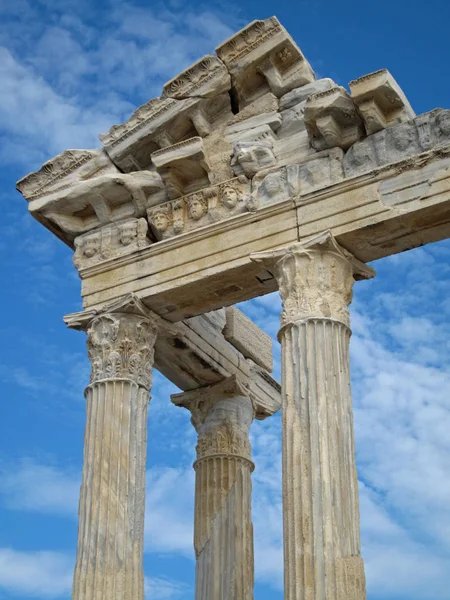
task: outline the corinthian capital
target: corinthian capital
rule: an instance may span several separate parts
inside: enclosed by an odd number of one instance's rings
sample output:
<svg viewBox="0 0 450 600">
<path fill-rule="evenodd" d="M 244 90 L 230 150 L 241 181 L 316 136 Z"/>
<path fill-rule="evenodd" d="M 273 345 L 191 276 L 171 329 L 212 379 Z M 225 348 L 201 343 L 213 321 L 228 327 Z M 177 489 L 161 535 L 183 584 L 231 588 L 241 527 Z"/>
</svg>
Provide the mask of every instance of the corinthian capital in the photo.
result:
<svg viewBox="0 0 450 600">
<path fill-rule="evenodd" d="M 193 391 L 171 396 L 172 402 L 178 406 L 186 407 L 190 411 L 192 416 L 191 421 L 198 434 L 197 455 L 198 460 L 212 456 L 223 455 L 251 459 L 251 451 L 249 437 L 249 430 L 255 415 L 254 408 L 247 389 L 237 381 L 233 376 L 219 383 Z"/>
<path fill-rule="evenodd" d="M 92 367 L 91 376 L 91 383 L 104 380 L 119 379 L 129 380 L 150 391 L 152 376 L 152 371 L 154 360 L 154 347 L 157 335 L 160 318 L 147 309 L 134 295 L 129 295 L 105 307 L 101 312 L 89 311 L 68 315 L 65 320 L 69 327 L 85 330 L 87 334 L 87 348 Z"/>
<path fill-rule="evenodd" d="M 372 278 L 375 274 L 374 270 L 355 258 L 337 243 L 331 232 L 328 231 L 304 243 L 300 242 L 290 246 L 266 252 L 252 254 L 250 258 L 255 261 L 264 263 L 273 269 L 278 282 L 283 308 L 281 318 L 282 327 L 294 322 L 313 318 L 332 319 L 349 325 L 349 314 L 348 307 L 352 299 L 352 287 L 355 280 Z"/>
</svg>

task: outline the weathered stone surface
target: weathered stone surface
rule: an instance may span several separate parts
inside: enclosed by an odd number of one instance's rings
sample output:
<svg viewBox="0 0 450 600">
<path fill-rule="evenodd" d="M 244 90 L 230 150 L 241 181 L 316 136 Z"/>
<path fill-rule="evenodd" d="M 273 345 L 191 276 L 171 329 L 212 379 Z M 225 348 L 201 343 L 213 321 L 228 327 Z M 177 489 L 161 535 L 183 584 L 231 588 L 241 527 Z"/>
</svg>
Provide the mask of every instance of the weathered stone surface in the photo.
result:
<svg viewBox="0 0 450 600">
<path fill-rule="evenodd" d="M 266 124 L 269 127 L 275 132 L 280 128 L 282 120 L 281 115 L 277 112 L 274 111 L 269 113 L 263 113 L 238 122 L 230 125 L 227 127 L 226 132 L 228 136 L 235 134 L 239 134 L 248 130 L 258 128 Z"/>
<path fill-rule="evenodd" d="M 255 21 L 229 39 L 218 47 L 216 51 L 219 57 L 226 65 L 232 76 L 232 81 L 238 93 L 241 105 L 245 105 L 270 90 L 278 97 L 283 95 L 294 88 L 309 83 L 315 79 L 314 73 L 300 50 L 289 35 L 276 18 L 272 17 L 263 21 Z"/>
<path fill-rule="evenodd" d="M 142 218 L 140 219 L 129 219 L 108 225 L 89 233 L 76 237 L 74 241 L 75 251 L 73 261 L 78 270 L 93 266 L 105 261 L 115 259 L 122 256 L 128 255 L 141 249 L 148 247 L 151 243 L 147 236 L 148 230 L 148 224 L 146 220 Z"/>
<path fill-rule="evenodd" d="M 337 86 L 323 92 L 317 93 L 309 97 L 306 103 L 304 114 L 305 124 L 310 137 L 311 146 L 318 150 L 339 146 L 345 150 L 364 136 L 364 129 L 362 121 L 350 96 L 343 87 Z"/>
<path fill-rule="evenodd" d="M 252 186 L 252 194 L 259 208 L 261 208 L 287 200 L 293 197 L 305 195 L 328 187 L 344 179 L 343 164 L 344 152 L 339 147 L 316 153 L 300 162 L 295 164 L 290 164 L 286 167 L 270 169 L 257 174 L 253 179 Z"/>
<path fill-rule="evenodd" d="M 239 113 L 236 114 L 230 121 L 230 123 L 237 123 L 252 117 L 271 112 L 278 111 L 279 107 L 279 101 L 277 97 L 270 92 L 267 92 L 254 101 L 244 107 L 240 107 Z"/>
<path fill-rule="evenodd" d="M 257 364 L 271 373 L 273 368 L 272 349 L 272 339 L 266 334 L 254 323 L 239 310 L 233 306 L 226 309 L 226 324 L 223 331 L 224 337 L 246 357 L 251 359 Z"/>
<path fill-rule="evenodd" d="M 450 110 L 437 109 L 433 111 L 420 115 L 411 121 L 390 127 L 374 134 L 362 141 L 352 146 L 346 154 L 344 161 L 344 165 L 346 177 L 350 177 L 371 171 L 384 165 L 395 163 L 429 150 L 450 144 Z"/>
<path fill-rule="evenodd" d="M 408 100 L 395 80 L 387 70 L 383 69 L 367 75 L 350 82 L 351 96 L 364 120 L 366 132 L 370 135 L 389 126 L 409 121 L 416 116 Z"/>
<path fill-rule="evenodd" d="M 158 98 L 151 100 L 142 106 L 123 124 L 114 126 L 106 133 L 100 136 L 100 140 L 111 159 L 122 171 L 127 172 L 151 168 L 151 162 L 150 157 L 153 152 L 192 137 L 208 135 L 215 126 L 232 118 L 230 99 L 228 92 L 207 99 L 197 98 L 188 98 L 181 100 L 170 98 Z"/>
<path fill-rule="evenodd" d="M 331 78 L 323 78 L 294 89 L 281 97 L 279 103 L 279 110 L 284 111 L 304 102 L 312 95 L 318 93 L 323 92 L 336 86 L 336 84 Z"/>
<path fill-rule="evenodd" d="M 180 197 L 188 193 L 209 185 L 213 179 L 213 174 L 205 156 L 203 142 L 202 138 L 197 136 L 159 150 L 152 153 L 151 159 L 166 185 L 168 197 L 172 199 Z"/>
<path fill-rule="evenodd" d="M 244 174 L 251 179 L 258 171 L 271 167 L 276 164 L 276 159 L 273 150 L 273 141 L 259 141 L 239 142 L 234 144 L 233 149 L 233 157 L 231 163 L 233 170 L 236 175 Z"/>
<path fill-rule="evenodd" d="M 209 54 L 198 61 L 164 85 L 163 91 L 163 95 L 170 98 L 183 99 L 190 97 L 211 97 L 229 91 L 231 87 L 231 78 L 225 65 L 220 61 L 216 55 Z"/>
<path fill-rule="evenodd" d="M 157 173 L 146 171 L 127 174 L 120 173 L 102 151 L 87 151 L 71 150 L 63 153 L 45 164 L 39 172 L 31 174 L 17 183 L 17 187 L 29 202 L 29 211 L 39 220 L 71 246 L 75 236 L 97 228 L 108 223 L 130 217 L 140 217 L 145 215 L 147 206 L 163 201 L 166 196 L 162 179 Z"/>
<path fill-rule="evenodd" d="M 358 261 L 338 245 L 328 232 L 308 242 L 253 255 L 252 260 L 262 261 L 275 272 L 282 300 L 281 330 L 279 334 L 282 350 L 283 493 L 284 546 L 285 566 L 285 593 L 287 600 L 322 598 L 365 600 L 364 568 L 360 554 L 358 483 L 356 471 L 349 366 L 349 317 L 348 306 L 351 301 L 354 279 L 373 277 L 374 271 Z M 359 568 L 344 567 L 355 560 Z"/>
<path fill-rule="evenodd" d="M 210 187 L 148 210 L 148 218 L 153 232 L 157 239 L 165 239 L 236 216 L 244 212 L 254 211 L 257 207 L 250 194 L 250 184 L 245 177 L 239 177 L 222 183 L 218 186 Z"/>
</svg>

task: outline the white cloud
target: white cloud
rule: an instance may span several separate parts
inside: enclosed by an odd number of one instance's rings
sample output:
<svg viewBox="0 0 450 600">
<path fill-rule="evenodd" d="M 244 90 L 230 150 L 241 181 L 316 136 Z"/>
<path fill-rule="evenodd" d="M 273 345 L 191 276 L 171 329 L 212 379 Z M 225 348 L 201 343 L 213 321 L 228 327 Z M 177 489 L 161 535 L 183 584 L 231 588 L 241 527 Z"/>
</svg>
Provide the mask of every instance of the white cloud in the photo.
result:
<svg viewBox="0 0 450 600">
<path fill-rule="evenodd" d="M 27 596 L 39 598 L 57 598 L 68 595 L 71 591 L 73 574 L 74 562 L 72 558 L 62 553 L 54 552 L 22 552 L 7 548 L 0 548 L 0 588 L 14 595 Z"/>
<path fill-rule="evenodd" d="M 189 587 L 180 582 L 168 579 L 155 577 L 145 577 L 145 594 L 146 600 L 175 600 L 180 598 L 189 593 Z"/>
<path fill-rule="evenodd" d="M 214 50 L 215 45 L 232 33 L 235 21 L 230 14 L 199 6 L 195 13 L 154 5 L 151 9 L 139 7 L 131 2 L 110 1 L 107 8 L 97 8 L 101 29 L 88 18 L 94 10 L 90 3 L 88 12 L 82 9 L 83 2 L 64 5 L 64 9 L 52 6 L 47 16 L 25 1 L 19 11 L 4 12 L 5 26 L 0 38 L 0 74 L 3 92 L 0 98 L 0 136 L 2 148 L 0 158 L 5 164 L 18 163 L 37 167 L 48 157 L 67 148 L 99 146 L 97 136 L 112 125 L 127 118 L 137 106 L 160 94 L 163 83 L 203 55 Z"/>
</svg>

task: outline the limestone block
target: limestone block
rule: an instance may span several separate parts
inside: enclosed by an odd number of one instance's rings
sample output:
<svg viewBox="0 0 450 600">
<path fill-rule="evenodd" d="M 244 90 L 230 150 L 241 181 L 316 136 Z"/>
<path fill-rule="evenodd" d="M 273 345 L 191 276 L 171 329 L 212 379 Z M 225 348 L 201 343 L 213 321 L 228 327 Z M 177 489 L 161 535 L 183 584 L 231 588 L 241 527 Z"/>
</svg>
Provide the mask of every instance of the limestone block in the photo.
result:
<svg viewBox="0 0 450 600">
<path fill-rule="evenodd" d="M 213 176 L 210 165 L 208 163 L 204 152 L 203 141 L 201 137 L 196 136 L 152 153 L 151 159 L 166 185 L 168 197 L 174 199 L 182 196 L 187 193 L 208 185 L 212 182 Z"/>
<path fill-rule="evenodd" d="M 266 334 L 250 319 L 235 307 L 229 307 L 224 310 L 226 310 L 226 325 L 223 331 L 224 337 L 246 357 L 254 361 L 256 364 L 270 372 L 273 370 L 272 345 L 272 339 Z"/>
<path fill-rule="evenodd" d="M 309 83 L 315 79 L 314 73 L 301 51 L 276 18 L 272 17 L 263 21 L 255 21 L 227 40 L 216 49 L 218 56 L 226 65 L 232 76 L 232 82 L 238 93 L 239 99 L 243 106 L 270 90 L 278 97 L 297 87 Z"/>
<path fill-rule="evenodd" d="M 108 225 L 89 233 L 76 237 L 74 242 L 75 248 L 75 253 L 73 259 L 74 264 L 79 270 L 96 265 L 104 261 L 131 254 L 150 245 L 150 241 L 147 236 L 148 230 L 148 225 L 146 219 L 142 218 L 138 219 L 132 218 Z"/>
<path fill-rule="evenodd" d="M 371 135 L 366 139 L 352 146 L 345 155 L 344 168 L 346 176 L 351 177 L 367 172 L 384 165 L 401 161 L 418 154 L 450 144 L 450 110 L 437 109 L 428 113 L 421 115 L 410 121 L 389 127 Z"/>
<path fill-rule="evenodd" d="M 296 105 L 291 108 L 282 111 L 280 114 L 282 121 L 282 127 L 278 130 L 277 135 L 280 140 L 301 132 L 306 132 L 306 127 L 304 117 L 305 102 Z"/>
<path fill-rule="evenodd" d="M 284 111 L 291 108 L 296 105 L 304 102 L 312 95 L 318 93 L 323 92 L 336 86 L 336 84 L 331 78 L 323 78 L 313 82 L 292 90 L 280 98 L 279 105 L 279 110 Z"/>
<path fill-rule="evenodd" d="M 349 83 L 351 95 L 364 121 L 367 134 L 370 135 L 387 127 L 414 119 L 415 114 L 409 102 L 400 87 L 390 73 L 385 68 L 357 79 Z"/>
<path fill-rule="evenodd" d="M 256 209 L 250 195 L 250 183 L 243 177 L 239 177 L 180 198 L 174 201 L 160 205 L 148 210 L 148 218 L 153 232 L 158 240 L 166 239 L 184 233 L 233 217 L 245 212 L 252 211 Z"/>
<path fill-rule="evenodd" d="M 310 96 L 306 103 L 304 114 L 305 123 L 309 134 L 312 147 L 318 150 L 339 146 L 345 150 L 364 136 L 364 130 L 363 123 L 350 96 L 343 87 L 337 86 L 328 90 Z"/>
<path fill-rule="evenodd" d="M 226 129 L 226 133 L 228 136 L 239 133 L 266 125 L 270 127 L 275 132 L 280 128 L 282 120 L 281 116 L 276 110 L 268 113 L 263 113 L 229 125 Z"/>
<path fill-rule="evenodd" d="M 29 201 L 29 210 L 36 218 L 68 244 L 72 245 L 74 237 L 112 222 L 131 217 L 139 217 L 144 215 L 149 204 L 162 201 L 166 198 L 162 179 L 157 173 L 146 171 L 127 174 L 119 173 L 116 168 L 102 150 L 91 151 L 85 150 L 70 150 L 63 153 L 45 164 L 39 172 L 30 174 L 17 183 L 17 187 Z"/>
<path fill-rule="evenodd" d="M 115 125 L 106 133 L 99 136 L 105 150 L 112 160 L 122 171 L 127 172 L 143 169 L 151 168 L 151 154 L 161 148 L 167 147 L 189 138 L 198 136 L 203 137 L 209 134 L 216 124 L 232 118 L 230 99 L 228 92 L 209 98 L 187 97 L 181 100 L 169 97 L 155 98 L 138 108 L 126 122 L 120 125 Z"/>
<path fill-rule="evenodd" d="M 268 140 L 260 141 L 239 142 L 233 145 L 233 155 L 231 165 L 235 174 L 237 175 L 244 173 L 246 177 L 252 178 L 258 171 L 274 166 L 276 163 L 276 158 L 273 149 L 273 142 Z"/>
<path fill-rule="evenodd" d="M 163 90 L 163 96 L 172 98 L 181 99 L 192 97 L 211 97 L 221 93 L 228 92 L 231 87 L 231 78 L 226 67 L 219 59 L 216 55 L 209 54 L 198 61 L 164 85 Z"/>
</svg>

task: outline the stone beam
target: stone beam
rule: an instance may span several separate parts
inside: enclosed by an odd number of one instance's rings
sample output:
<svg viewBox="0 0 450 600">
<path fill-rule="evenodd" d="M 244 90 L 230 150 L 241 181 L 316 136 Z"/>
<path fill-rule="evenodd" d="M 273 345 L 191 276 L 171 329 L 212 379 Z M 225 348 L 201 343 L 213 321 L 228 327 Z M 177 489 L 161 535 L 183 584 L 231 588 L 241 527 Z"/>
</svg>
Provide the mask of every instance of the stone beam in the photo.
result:
<svg viewBox="0 0 450 600">
<path fill-rule="evenodd" d="M 294 176 L 300 166 L 294 165 L 276 170 L 267 176 L 278 178 L 281 189 L 272 201 L 255 212 L 242 214 L 237 218 L 212 224 L 183 236 L 170 238 L 140 251 L 139 255 L 124 257 L 80 270 L 85 308 L 94 308 L 127 293 L 136 293 L 148 307 L 168 320 L 175 321 L 259 296 L 277 290 L 277 285 L 272 273 L 261 265 L 253 263 L 249 258 L 250 254 L 309 239 L 328 229 L 339 243 L 364 263 L 450 237 L 450 146 L 443 145 L 426 152 L 414 154 L 392 164 L 379 164 L 374 148 L 380 140 L 394 154 L 410 138 L 408 130 L 394 131 L 410 124 L 402 124 L 380 132 L 353 146 L 346 154 L 343 165 L 348 177 L 326 187 L 311 185 L 304 174 L 296 181 Z M 441 130 L 448 128 L 449 111 L 442 111 L 438 115 Z M 414 130 L 426 126 L 421 115 Z M 391 163 L 393 157 L 389 155 L 383 159 Z"/>
</svg>

